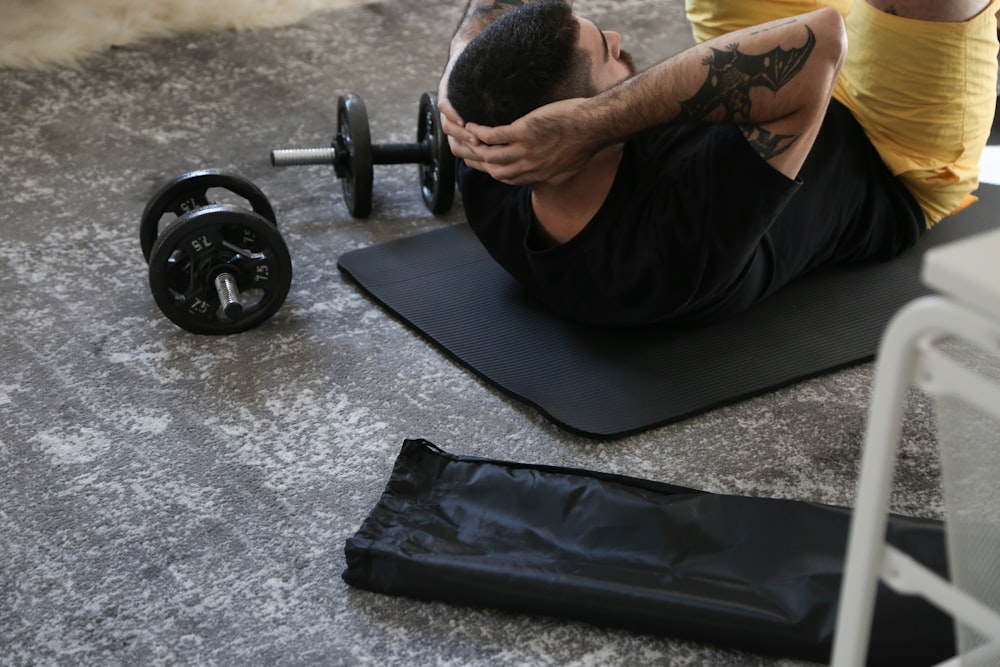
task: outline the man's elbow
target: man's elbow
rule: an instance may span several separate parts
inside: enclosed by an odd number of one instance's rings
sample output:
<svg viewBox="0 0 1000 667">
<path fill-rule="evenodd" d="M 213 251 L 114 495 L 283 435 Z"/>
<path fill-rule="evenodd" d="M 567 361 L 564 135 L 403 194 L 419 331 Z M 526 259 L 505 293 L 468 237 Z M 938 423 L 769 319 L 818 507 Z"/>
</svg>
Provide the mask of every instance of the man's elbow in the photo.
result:
<svg viewBox="0 0 1000 667">
<path fill-rule="evenodd" d="M 809 24 L 817 36 L 816 56 L 822 58 L 826 67 L 830 74 L 830 83 L 831 89 L 839 74 L 847 55 L 848 43 L 846 28 L 843 17 L 837 10 L 828 7 L 813 12 L 810 16 Z"/>
</svg>

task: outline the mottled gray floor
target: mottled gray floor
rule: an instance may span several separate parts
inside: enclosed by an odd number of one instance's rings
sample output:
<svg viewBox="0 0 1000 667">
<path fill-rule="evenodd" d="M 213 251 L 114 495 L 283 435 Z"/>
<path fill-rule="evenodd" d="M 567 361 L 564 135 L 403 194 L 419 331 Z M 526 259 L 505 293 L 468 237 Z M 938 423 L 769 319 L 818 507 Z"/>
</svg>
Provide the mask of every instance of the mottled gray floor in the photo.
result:
<svg viewBox="0 0 1000 667">
<path fill-rule="evenodd" d="M 318 14 L 296 26 L 259 32 L 197 35 L 113 49 L 72 70 L 0 73 L 0 289 L 3 298 L 0 392 L 0 664 L 642 665 L 791 665 L 726 650 L 554 620 L 422 603 L 349 590 L 341 580 L 343 545 L 378 498 L 403 438 L 425 437 L 451 452 L 605 470 L 722 492 L 850 504 L 869 393 L 870 366 L 840 372 L 625 440 L 597 443 L 568 435 L 482 383 L 374 306 L 337 273 L 336 258 L 346 251 L 462 221 L 460 209 L 437 220 L 422 207 L 413 166 L 377 168 L 375 212 L 367 223 L 349 218 L 327 168 L 274 170 L 267 161 L 271 147 L 327 142 L 338 94 L 355 91 L 367 99 L 375 140 L 409 140 L 414 133 L 417 99 L 435 84 L 460 8 L 455 0 L 388 2 Z M 291 294 L 277 317 L 245 335 L 219 338 L 188 335 L 163 318 L 151 299 L 137 237 L 138 218 L 148 197 L 166 178 L 205 166 L 237 171 L 257 183 L 272 200 L 296 268 Z M 608 28 L 620 28 L 641 63 L 674 52 L 689 43 L 680 0 L 580 0 L 578 7 Z M 894 509 L 911 514 L 937 516 L 940 507 L 931 406 L 917 396 L 908 412 Z"/>
</svg>

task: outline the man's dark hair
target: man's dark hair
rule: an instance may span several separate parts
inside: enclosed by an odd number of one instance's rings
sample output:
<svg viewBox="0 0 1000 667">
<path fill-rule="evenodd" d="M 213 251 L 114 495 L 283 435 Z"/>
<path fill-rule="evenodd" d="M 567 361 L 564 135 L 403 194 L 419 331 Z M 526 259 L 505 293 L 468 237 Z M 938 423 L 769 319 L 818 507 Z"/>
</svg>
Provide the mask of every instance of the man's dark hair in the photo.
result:
<svg viewBox="0 0 1000 667">
<path fill-rule="evenodd" d="M 468 44 L 454 65 L 449 79 L 448 96 L 450 102 L 464 120 L 490 126 L 507 125 L 536 108 L 561 99 L 592 96 L 597 92 L 593 81 L 590 57 L 579 46 L 579 24 L 566 4 L 557 0 L 546 0 L 527 4 L 503 15 L 484 30 Z"/>
</svg>

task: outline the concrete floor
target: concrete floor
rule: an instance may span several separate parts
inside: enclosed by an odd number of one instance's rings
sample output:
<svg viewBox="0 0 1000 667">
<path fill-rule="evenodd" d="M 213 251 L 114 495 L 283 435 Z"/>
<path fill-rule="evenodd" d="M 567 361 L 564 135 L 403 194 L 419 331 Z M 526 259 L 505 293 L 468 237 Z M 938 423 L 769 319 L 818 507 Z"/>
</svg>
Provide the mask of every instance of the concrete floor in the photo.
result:
<svg viewBox="0 0 1000 667">
<path fill-rule="evenodd" d="M 368 222 L 349 218 L 327 168 L 272 169 L 268 151 L 282 145 L 324 144 L 332 133 L 337 95 L 354 91 L 366 98 L 376 141 L 411 139 L 420 93 L 434 88 L 462 2 L 431 0 L 421 3 L 385 2 L 320 13 L 288 28 L 193 35 L 108 50 L 76 68 L 34 72 L 0 70 L 0 209 L 4 212 L 0 265 L 4 309 L 0 353 L 0 664 L 644 665 L 796 665 L 716 647 L 562 621 L 386 597 L 349 589 L 341 580 L 343 545 L 377 501 L 403 438 L 425 438 L 454 453 L 609 471 L 725 493 L 851 504 L 871 378 L 868 365 L 831 374 L 640 435 L 599 443 L 566 434 L 448 360 L 342 280 L 335 266 L 340 253 L 461 221 L 461 209 L 436 219 L 422 206 L 413 166 L 376 169 L 374 213 Z M 221 338 L 190 335 L 166 320 L 152 302 L 137 234 L 139 215 L 160 183 L 183 172 L 208 167 L 239 172 L 261 187 L 273 204 L 296 269 L 291 293 L 276 317 L 246 334 Z M 579 0 L 578 10 L 621 32 L 640 63 L 649 63 L 689 44 L 681 0 Z M 918 516 L 940 516 L 932 406 L 916 395 L 908 412 L 893 509 Z"/>
</svg>

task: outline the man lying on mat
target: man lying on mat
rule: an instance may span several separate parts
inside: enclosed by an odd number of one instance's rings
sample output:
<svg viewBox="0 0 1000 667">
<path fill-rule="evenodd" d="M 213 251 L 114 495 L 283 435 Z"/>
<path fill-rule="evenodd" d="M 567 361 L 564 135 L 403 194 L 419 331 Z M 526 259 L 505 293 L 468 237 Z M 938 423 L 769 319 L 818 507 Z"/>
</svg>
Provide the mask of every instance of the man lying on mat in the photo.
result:
<svg viewBox="0 0 1000 667">
<path fill-rule="evenodd" d="M 769 0 L 687 0 L 687 13 L 699 44 L 637 74 L 619 36 L 571 13 L 570 3 L 551 0 L 471 0 L 454 37 L 438 95 L 443 124 L 459 163 L 459 185 L 470 225 L 494 258 L 557 314 L 578 321 L 615 326 L 674 321 L 718 320 L 740 312 L 798 276 L 821 267 L 896 256 L 916 242 L 925 229 L 974 200 L 980 155 L 989 136 L 995 105 L 997 62 L 996 0 L 853 0 Z"/>
</svg>

